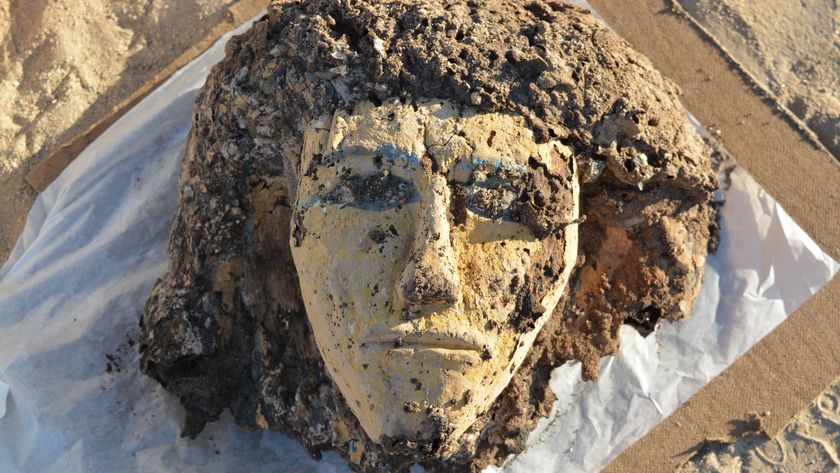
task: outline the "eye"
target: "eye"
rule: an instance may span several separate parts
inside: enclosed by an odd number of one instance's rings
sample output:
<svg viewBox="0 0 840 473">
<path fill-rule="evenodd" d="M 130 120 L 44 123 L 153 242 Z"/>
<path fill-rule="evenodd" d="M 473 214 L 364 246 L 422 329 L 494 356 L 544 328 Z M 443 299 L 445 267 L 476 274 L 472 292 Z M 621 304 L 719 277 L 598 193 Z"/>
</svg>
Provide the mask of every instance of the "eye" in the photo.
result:
<svg viewBox="0 0 840 473">
<path fill-rule="evenodd" d="M 496 187 L 476 185 L 466 187 L 466 207 L 473 213 L 492 220 L 511 220 L 511 206 L 514 196 L 513 192 L 503 187 Z"/>
<path fill-rule="evenodd" d="M 360 209 L 374 211 L 383 211 L 401 207 L 406 204 L 415 202 L 419 199 L 415 185 L 411 182 L 392 174 L 387 169 L 365 177 L 354 174 L 342 174 L 337 184 L 323 195 L 321 199 L 324 203 L 342 206 L 348 206 Z"/>
<path fill-rule="evenodd" d="M 471 177 L 470 182 L 462 183 L 454 181 L 449 183 L 453 189 L 453 196 L 458 196 L 452 200 L 454 205 L 460 206 L 475 214 L 493 220 L 501 220 L 512 221 L 512 207 L 519 192 L 512 176 L 475 172 Z M 453 216 L 461 213 L 453 210 Z"/>
<path fill-rule="evenodd" d="M 468 212 L 484 218 L 474 219 L 467 237 L 471 243 L 484 243 L 515 240 L 526 241 L 534 240 L 534 235 L 527 227 L 519 223 L 515 215 L 517 206 L 516 197 L 520 193 L 511 182 L 501 179 L 494 178 L 475 182 L 465 183 L 449 182 L 452 190 L 451 211 L 455 226 L 466 223 Z"/>
</svg>

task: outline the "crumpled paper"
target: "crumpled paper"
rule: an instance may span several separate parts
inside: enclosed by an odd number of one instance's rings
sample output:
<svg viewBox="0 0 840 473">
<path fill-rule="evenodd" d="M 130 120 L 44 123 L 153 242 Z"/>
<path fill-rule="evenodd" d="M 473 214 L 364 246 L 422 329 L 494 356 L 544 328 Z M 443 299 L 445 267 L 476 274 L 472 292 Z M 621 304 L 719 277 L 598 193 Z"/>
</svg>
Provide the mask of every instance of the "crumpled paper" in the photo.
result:
<svg viewBox="0 0 840 473">
<path fill-rule="evenodd" d="M 154 281 L 166 271 L 168 231 L 177 205 L 179 171 L 195 97 L 211 65 L 221 59 L 227 36 L 126 114 L 86 149 L 36 201 L 19 242 L 0 272 L 0 470 L 4 472 L 323 472 L 348 471 L 347 463 L 332 452 L 315 461 L 300 444 L 277 432 L 246 432 L 235 425 L 227 412 L 194 440 L 179 438 L 183 412 L 176 399 L 138 371 L 137 335 L 139 318 Z M 554 370 L 551 383 L 559 398 L 551 417 L 542 421 L 530 437 L 527 451 L 509 460 L 503 471 L 597 471 L 650 429 L 792 313 L 840 269 L 745 171 L 735 168 L 726 195 L 720 251 L 708 258 L 703 286 L 692 317 L 684 322 L 664 324 L 646 339 L 625 326 L 619 355 L 602 360 L 600 382 L 581 382 L 579 363 L 568 363 Z"/>
<path fill-rule="evenodd" d="M 647 339 L 627 325 L 622 327 L 619 354 L 601 359 L 601 376 L 599 382 L 580 382 L 580 363 L 567 363 L 552 372 L 551 386 L 558 396 L 551 418 L 542 421 L 530 436 L 527 450 L 507 464 L 507 472 L 538 471 L 589 472 L 598 471 L 677 408 L 783 321 L 836 274 L 840 266 L 820 249 L 773 199 L 741 168 L 736 167 L 730 175 L 731 184 L 725 193 L 726 202 L 722 209 L 722 239 L 718 251 L 708 257 L 702 287 L 691 317 L 685 321 L 661 324 Z"/>
</svg>

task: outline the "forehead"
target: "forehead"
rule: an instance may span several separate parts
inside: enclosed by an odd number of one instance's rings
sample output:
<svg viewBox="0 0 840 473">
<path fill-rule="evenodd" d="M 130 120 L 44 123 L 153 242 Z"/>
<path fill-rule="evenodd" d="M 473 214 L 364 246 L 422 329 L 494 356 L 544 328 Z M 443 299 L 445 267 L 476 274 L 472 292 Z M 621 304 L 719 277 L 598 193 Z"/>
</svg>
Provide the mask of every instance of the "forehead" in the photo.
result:
<svg viewBox="0 0 840 473">
<path fill-rule="evenodd" d="M 303 160 L 315 151 L 325 154 L 339 152 L 343 155 L 380 153 L 384 150 L 400 149 L 407 156 L 416 158 L 426 155 L 435 160 L 442 171 L 448 172 L 460 161 L 467 159 L 499 167 L 520 168 L 532 158 L 542 161 L 550 161 L 555 154 L 549 149 L 557 143 L 537 145 L 523 118 L 515 115 L 496 113 L 479 113 L 472 109 L 441 100 L 422 101 L 414 104 L 404 104 L 397 100 L 392 100 L 377 106 L 369 102 L 360 103 L 350 114 L 338 111 L 329 119 L 325 116 L 307 130 Z M 315 147 L 313 141 L 319 141 Z"/>
</svg>

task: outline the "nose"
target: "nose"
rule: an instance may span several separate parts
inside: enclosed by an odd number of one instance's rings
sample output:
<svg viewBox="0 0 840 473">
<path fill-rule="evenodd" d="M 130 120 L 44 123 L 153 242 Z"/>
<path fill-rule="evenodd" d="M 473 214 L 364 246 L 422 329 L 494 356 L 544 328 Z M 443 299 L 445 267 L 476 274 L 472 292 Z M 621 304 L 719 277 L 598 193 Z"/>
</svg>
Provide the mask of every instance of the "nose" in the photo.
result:
<svg viewBox="0 0 840 473">
<path fill-rule="evenodd" d="M 407 304 L 417 306 L 443 303 L 452 304 L 456 303 L 460 294 L 460 285 L 455 257 L 450 238 L 450 225 L 447 215 L 449 196 L 449 189 L 443 176 L 433 176 L 430 192 L 420 201 L 421 215 L 418 221 L 411 255 L 401 276 L 398 286 L 399 297 Z"/>
</svg>

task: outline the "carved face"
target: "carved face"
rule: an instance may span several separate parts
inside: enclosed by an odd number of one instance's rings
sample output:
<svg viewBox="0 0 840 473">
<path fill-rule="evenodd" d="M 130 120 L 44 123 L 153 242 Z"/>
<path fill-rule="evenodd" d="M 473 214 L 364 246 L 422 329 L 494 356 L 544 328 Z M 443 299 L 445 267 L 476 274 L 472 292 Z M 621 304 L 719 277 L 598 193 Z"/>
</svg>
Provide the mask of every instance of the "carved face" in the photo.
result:
<svg viewBox="0 0 840 473">
<path fill-rule="evenodd" d="M 458 438 L 505 388 L 564 291 L 577 254 L 578 184 L 571 150 L 556 142 L 537 145 L 520 117 L 498 114 L 479 114 L 440 100 L 406 105 L 394 100 L 377 107 L 364 102 L 350 116 L 340 112 L 312 123 L 306 132 L 292 225 L 291 247 L 308 316 L 327 369 L 367 434 L 377 442 L 403 440 L 445 444 Z"/>
</svg>

